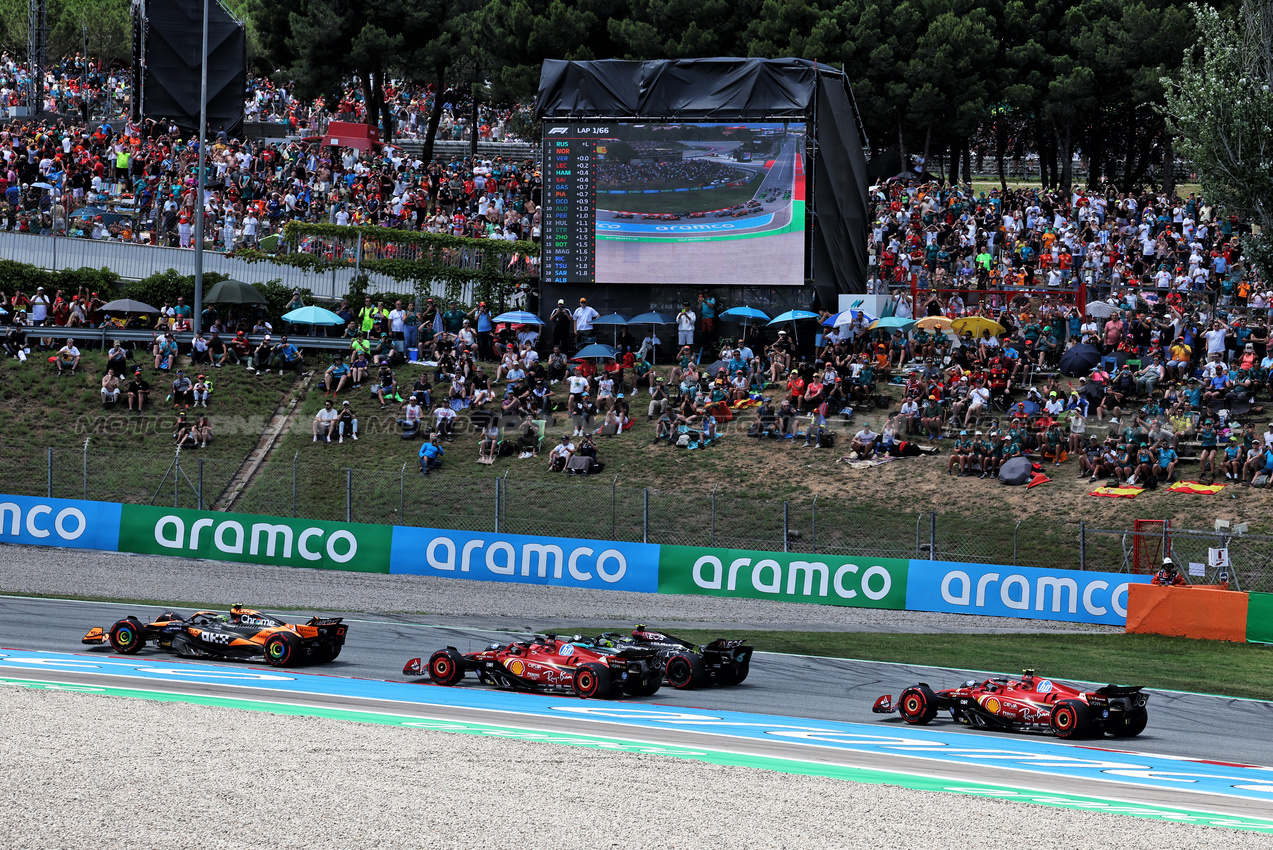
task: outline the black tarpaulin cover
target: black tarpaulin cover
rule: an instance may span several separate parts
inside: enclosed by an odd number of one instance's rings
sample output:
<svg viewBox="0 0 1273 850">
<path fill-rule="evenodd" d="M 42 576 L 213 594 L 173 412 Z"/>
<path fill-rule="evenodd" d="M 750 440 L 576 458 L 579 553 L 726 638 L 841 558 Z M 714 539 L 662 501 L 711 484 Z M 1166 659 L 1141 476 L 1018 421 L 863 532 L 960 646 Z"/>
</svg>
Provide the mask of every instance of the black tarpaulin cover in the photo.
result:
<svg viewBox="0 0 1273 850">
<path fill-rule="evenodd" d="M 537 103 L 538 114 L 544 119 L 562 119 L 575 117 L 644 118 L 654 117 L 678 120 L 755 120 L 765 118 L 799 118 L 809 116 L 815 95 L 817 71 L 813 62 L 799 59 L 711 58 L 649 61 L 608 60 L 580 62 L 547 59 L 543 65 Z"/>
<path fill-rule="evenodd" d="M 202 38 L 202 4 L 196 0 L 152 0 L 144 4 L 145 26 L 145 63 L 141 107 L 143 116 L 172 120 L 185 132 L 198 133 Z M 209 9 L 208 120 L 210 134 L 224 128 L 231 137 L 238 135 L 243 126 L 246 71 L 245 53 L 246 35 L 244 27 L 221 3 L 212 2 Z"/>
</svg>

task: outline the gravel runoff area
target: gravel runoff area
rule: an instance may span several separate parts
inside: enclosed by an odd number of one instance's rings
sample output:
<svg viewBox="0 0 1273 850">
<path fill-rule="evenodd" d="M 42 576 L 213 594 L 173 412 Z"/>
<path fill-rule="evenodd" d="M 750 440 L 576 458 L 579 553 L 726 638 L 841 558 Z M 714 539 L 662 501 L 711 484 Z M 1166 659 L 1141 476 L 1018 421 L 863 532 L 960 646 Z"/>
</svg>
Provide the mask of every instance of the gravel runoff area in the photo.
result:
<svg viewBox="0 0 1273 850">
<path fill-rule="evenodd" d="M 415 615 L 432 623 L 482 626 L 539 629 L 558 620 L 570 625 L 621 624 L 642 621 L 679 625 L 683 628 L 740 626 L 755 629 L 915 632 L 1001 632 L 1102 631 L 1121 632 L 1119 628 L 1048 621 L 887 610 L 685 595 L 667 595 L 448 579 L 434 577 L 384 575 L 0 544 L 0 593 L 225 605 L 238 602 L 261 608 Z"/>
<path fill-rule="evenodd" d="M 1037 842 L 1041 836 L 1065 836 L 1097 848 L 1210 847 L 1233 849 L 1273 846 L 1270 836 L 1134 818 L 935 793 L 706 764 L 664 756 L 604 751 L 342 721 L 77 693 L 0 687 L 0 753 L 5 781 L 0 786 L 0 846 L 30 848 L 115 846 L 228 848 L 300 846 L 593 850 L 647 846 L 690 848 L 912 848 L 926 836 L 945 836 L 965 848 Z"/>
</svg>

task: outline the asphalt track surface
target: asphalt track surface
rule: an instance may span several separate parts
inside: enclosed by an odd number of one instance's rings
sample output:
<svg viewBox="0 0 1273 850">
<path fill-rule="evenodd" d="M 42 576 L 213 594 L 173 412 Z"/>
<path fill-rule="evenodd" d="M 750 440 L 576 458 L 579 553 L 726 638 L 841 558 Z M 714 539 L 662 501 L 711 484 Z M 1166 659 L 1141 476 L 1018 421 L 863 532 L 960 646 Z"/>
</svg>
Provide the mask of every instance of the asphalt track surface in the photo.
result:
<svg viewBox="0 0 1273 850">
<path fill-rule="evenodd" d="M 754 657 L 749 678 L 742 686 L 679 691 L 666 687 L 653 697 L 630 700 L 688 709 L 694 708 L 874 724 L 885 730 L 905 725 L 895 715 L 883 716 L 870 712 L 875 699 L 884 692 L 895 696 L 905 687 L 922 680 L 939 689 L 987 674 L 909 665 L 759 653 Z M 1175 692 L 1151 691 L 1149 728 L 1135 739 L 1083 742 L 1088 746 L 1239 764 L 1273 765 L 1273 744 L 1267 731 L 1273 728 L 1273 703 Z M 401 676 L 402 667 L 411 657 L 427 657 L 435 650 L 451 644 L 464 653 L 492 643 L 524 638 L 528 632 L 432 624 L 382 616 L 335 612 L 351 625 L 343 653 L 334 663 L 302 670 L 334 676 L 397 681 L 427 681 Z M 111 654 L 110 646 L 90 647 L 80 641 L 91 626 L 107 627 L 130 613 L 144 619 L 159 613 L 157 609 L 132 605 L 0 596 L 0 647 L 36 651 L 70 652 L 105 657 Z M 981 732 L 938 720 L 930 728 L 971 736 L 984 743 L 988 738 L 1026 736 Z M 135 658 L 173 658 L 149 648 Z M 279 612 L 286 619 L 304 618 L 305 614 Z M 471 677 L 461 687 L 479 687 Z"/>
</svg>

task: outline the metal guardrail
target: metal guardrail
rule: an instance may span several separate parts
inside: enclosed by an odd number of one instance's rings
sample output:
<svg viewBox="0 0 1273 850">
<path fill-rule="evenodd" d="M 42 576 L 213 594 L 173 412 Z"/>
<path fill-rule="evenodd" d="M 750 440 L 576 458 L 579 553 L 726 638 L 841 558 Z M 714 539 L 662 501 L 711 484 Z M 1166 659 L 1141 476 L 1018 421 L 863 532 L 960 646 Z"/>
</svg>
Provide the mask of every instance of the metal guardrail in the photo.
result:
<svg viewBox="0 0 1273 850">
<path fill-rule="evenodd" d="M 0 231 L 0 257 L 54 271 L 83 268 L 108 268 L 123 279 L 139 280 L 171 268 L 184 275 L 194 275 L 194 250 L 59 236 L 51 236 Z M 217 252 L 204 250 L 204 269 L 206 273 L 220 273 L 237 280 L 253 283 L 277 280 L 287 287 L 311 290 L 316 297 L 341 298 L 347 294 L 354 269 L 316 272 L 290 265 L 265 261 L 251 263 Z M 370 291 L 397 291 L 405 287 L 403 283 L 383 275 L 369 273 Z M 440 286 L 433 294 L 439 296 L 444 294 Z"/>
</svg>

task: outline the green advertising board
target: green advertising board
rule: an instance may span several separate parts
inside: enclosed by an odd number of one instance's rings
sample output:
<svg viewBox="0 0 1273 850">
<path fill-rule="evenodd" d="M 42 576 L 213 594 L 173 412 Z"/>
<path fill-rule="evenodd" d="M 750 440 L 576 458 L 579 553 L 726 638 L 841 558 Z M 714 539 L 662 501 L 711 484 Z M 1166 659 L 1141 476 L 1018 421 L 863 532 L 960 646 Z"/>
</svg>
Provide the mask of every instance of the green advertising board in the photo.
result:
<svg viewBox="0 0 1273 850">
<path fill-rule="evenodd" d="M 1248 614 L 1246 636 L 1248 642 L 1273 644 L 1273 594 L 1265 593 L 1250 593 L 1248 599 Z"/>
<path fill-rule="evenodd" d="M 660 593 L 688 594 L 765 599 L 854 607 L 905 609 L 909 560 L 782 553 L 663 545 L 661 549 L 658 588 Z"/>
<path fill-rule="evenodd" d="M 328 522 L 253 515 L 129 505 L 122 505 L 118 550 L 137 554 L 164 555 L 325 569 L 381 573 L 388 573 L 393 530 L 391 526 Z"/>
</svg>

